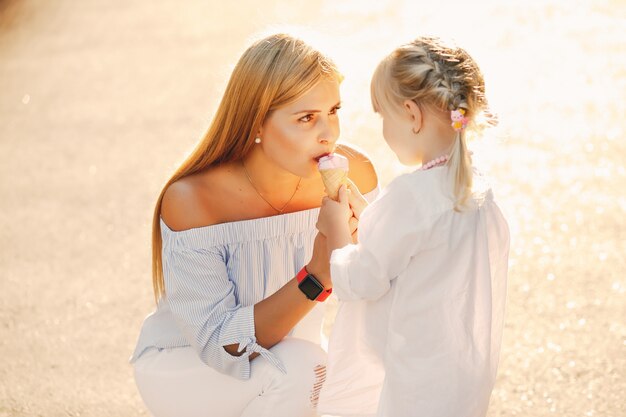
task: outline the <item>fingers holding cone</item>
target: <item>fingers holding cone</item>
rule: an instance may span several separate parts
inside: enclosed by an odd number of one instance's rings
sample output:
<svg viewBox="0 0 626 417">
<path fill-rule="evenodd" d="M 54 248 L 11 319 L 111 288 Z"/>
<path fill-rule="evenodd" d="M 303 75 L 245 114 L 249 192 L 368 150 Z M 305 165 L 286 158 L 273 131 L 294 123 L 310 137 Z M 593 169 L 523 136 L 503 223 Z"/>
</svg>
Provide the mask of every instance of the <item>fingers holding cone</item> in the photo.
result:
<svg viewBox="0 0 626 417">
<path fill-rule="evenodd" d="M 349 194 L 350 192 L 347 186 L 348 185 L 343 184 L 339 187 L 338 191 L 337 200 L 340 204 L 344 205 L 349 205 Z"/>
</svg>

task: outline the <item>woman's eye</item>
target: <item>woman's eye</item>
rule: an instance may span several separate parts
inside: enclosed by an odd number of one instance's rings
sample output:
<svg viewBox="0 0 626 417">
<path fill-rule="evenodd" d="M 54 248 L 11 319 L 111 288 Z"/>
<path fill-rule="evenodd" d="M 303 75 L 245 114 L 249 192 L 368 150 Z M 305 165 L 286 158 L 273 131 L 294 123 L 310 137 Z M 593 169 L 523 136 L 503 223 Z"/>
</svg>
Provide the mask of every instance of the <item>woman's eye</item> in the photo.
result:
<svg viewBox="0 0 626 417">
<path fill-rule="evenodd" d="M 333 110 L 331 110 L 330 114 L 334 114 L 332 115 L 336 114 L 339 109 L 341 109 L 341 106 L 335 106 L 337 107 L 333 108 Z"/>
<path fill-rule="evenodd" d="M 308 114 L 299 119 L 299 121 L 304 122 L 308 122 L 312 121 L 313 117 L 313 114 Z"/>
</svg>

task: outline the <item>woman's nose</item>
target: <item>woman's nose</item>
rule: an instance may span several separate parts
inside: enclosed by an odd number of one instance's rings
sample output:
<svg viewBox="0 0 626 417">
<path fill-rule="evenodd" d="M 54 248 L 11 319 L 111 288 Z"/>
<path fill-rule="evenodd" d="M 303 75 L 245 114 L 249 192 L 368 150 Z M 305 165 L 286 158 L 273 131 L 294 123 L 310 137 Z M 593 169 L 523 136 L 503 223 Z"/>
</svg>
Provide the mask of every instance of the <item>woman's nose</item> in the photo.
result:
<svg viewBox="0 0 626 417">
<path fill-rule="evenodd" d="M 339 135 L 339 126 L 335 123 L 326 123 L 320 132 L 318 138 L 319 143 L 326 145 L 333 145 L 337 142 Z"/>
<path fill-rule="evenodd" d="M 337 142 L 338 136 L 336 135 L 332 135 L 328 136 L 321 136 L 318 140 L 320 144 L 329 147 L 334 147 L 335 143 Z"/>
</svg>

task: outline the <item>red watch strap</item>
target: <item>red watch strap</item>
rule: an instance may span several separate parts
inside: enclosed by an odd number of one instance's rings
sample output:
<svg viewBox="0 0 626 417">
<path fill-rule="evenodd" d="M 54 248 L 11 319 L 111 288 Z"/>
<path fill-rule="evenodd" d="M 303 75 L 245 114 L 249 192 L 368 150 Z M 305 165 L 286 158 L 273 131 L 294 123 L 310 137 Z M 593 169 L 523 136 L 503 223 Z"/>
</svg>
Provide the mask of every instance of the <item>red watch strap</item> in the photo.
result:
<svg viewBox="0 0 626 417">
<path fill-rule="evenodd" d="M 296 276 L 298 283 L 301 283 L 302 281 L 308 274 L 306 267 L 303 267 L 297 274 Z"/>
<path fill-rule="evenodd" d="M 320 293 L 320 294 L 316 299 L 316 301 L 321 302 L 325 301 L 331 294 L 332 292 L 332 288 L 328 289 L 326 289 Z"/>
<path fill-rule="evenodd" d="M 319 294 L 315 300 L 319 302 L 323 302 L 324 301 L 329 297 L 332 292 L 332 288 L 328 289 L 325 289 Z M 298 283 L 301 283 L 304 279 L 309 274 L 305 267 L 303 267 L 298 273 L 296 276 Z"/>
</svg>

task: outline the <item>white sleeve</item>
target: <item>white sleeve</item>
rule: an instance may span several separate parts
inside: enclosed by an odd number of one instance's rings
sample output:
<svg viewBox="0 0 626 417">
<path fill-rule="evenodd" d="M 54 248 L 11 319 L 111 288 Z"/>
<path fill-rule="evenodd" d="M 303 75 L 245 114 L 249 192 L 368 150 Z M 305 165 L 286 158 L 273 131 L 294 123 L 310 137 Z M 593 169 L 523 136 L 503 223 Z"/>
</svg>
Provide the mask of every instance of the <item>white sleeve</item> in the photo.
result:
<svg viewBox="0 0 626 417">
<path fill-rule="evenodd" d="M 395 180 L 381 193 L 380 197 L 364 210 L 360 219 L 358 244 L 351 244 L 332 252 L 330 261 L 333 290 L 340 300 L 354 300 L 361 299 L 374 300 L 379 298 L 387 292 L 390 286 L 390 281 L 399 275 L 407 266 L 411 258 L 415 254 L 423 239 L 423 220 L 420 215 L 414 193 L 400 177 Z"/>
<path fill-rule="evenodd" d="M 249 356 L 254 352 L 260 353 L 264 358 L 284 372 L 284 366 L 270 351 L 258 345 L 255 334 L 254 317 L 254 305 L 244 306 L 236 302 L 234 285 L 228 277 L 223 255 L 215 248 L 199 248 L 165 245 L 164 250 L 164 276 L 167 298 L 176 321 L 183 334 L 203 362 L 219 372 L 244 380 L 250 378 L 250 363 Z M 238 343 L 238 352 L 243 352 L 239 357 L 226 352 L 224 346 Z"/>
</svg>

